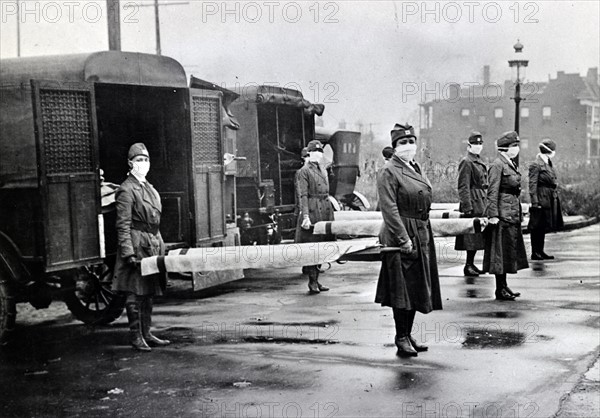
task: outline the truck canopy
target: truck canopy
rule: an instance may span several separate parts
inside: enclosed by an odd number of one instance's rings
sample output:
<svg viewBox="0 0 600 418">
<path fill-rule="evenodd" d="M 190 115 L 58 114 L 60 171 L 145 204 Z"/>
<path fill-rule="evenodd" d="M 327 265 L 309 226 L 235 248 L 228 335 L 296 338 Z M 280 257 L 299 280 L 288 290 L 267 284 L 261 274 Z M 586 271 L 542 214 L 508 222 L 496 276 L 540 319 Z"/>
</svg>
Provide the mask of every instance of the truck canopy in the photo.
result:
<svg viewBox="0 0 600 418">
<path fill-rule="evenodd" d="M 187 81 L 184 69 L 178 62 L 169 57 L 129 52 L 111 51 L 103 51 L 86 54 L 30 57 L 21 58 L 3 59 L 0 68 L 0 88 L 24 85 L 29 85 L 30 80 L 54 80 L 62 82 L 94 82 L 171 87 L 187 87 Z"/>
</svg>

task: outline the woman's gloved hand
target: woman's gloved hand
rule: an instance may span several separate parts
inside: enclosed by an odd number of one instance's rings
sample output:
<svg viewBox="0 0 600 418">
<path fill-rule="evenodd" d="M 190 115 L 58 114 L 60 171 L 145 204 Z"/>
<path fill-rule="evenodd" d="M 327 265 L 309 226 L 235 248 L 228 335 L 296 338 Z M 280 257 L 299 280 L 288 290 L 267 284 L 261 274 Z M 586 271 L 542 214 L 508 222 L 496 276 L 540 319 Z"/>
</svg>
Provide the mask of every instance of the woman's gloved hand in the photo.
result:
<svg viewBox="0 0 600 418">
<path fill-rule="evenodd" d="M 139 263 L 139 261 L 135 255 L 134 255 L 127 257 L 126 262 L 129 266 L 133 267 L 137 267 L 137 266 Z"/>
<path fill-rule="evenodd" d="M 301 224 L 301 228 L 306 230 L 310 229 L 311 225 L 312 225 L 310 221 L 309 217 L 304 217 L 302 222 Z"/>
</svg>

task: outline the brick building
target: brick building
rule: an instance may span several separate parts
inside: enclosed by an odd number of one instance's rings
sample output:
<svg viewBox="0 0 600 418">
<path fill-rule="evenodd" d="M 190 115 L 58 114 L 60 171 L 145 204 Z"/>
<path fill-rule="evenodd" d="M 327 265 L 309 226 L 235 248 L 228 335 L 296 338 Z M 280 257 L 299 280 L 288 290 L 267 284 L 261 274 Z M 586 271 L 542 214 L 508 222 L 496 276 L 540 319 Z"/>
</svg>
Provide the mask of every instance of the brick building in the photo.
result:
<svg viewBox="0 0 600 418">
<path fill-rule="evenodd" d="M 538 144 L 548 137 L 556 142 L 561 160 L 595 162 L 600 159 L 600 102 L 598 68 L 590 68 L 585 78 L 575 74 L 569 74 L 559 71 L 557 77 L 546 82 L 522 84 L 520 111 L 521 158 L 525 161 L 533 160 L 538 151 Z M 458 160 L 465 153 L 468 134 L 474 130 L 482 133 L 484 138 L 483 158 L 490 159 L 495 156 L 495 141 L 503 132 L 514 129 L 515 106 L 514 99 L 514 83 L 506 82 L 502 85 L 489 82 L 489 66 L 484 68 L 484 84 L 463 88 L 457 85 L 449 87 L 442 99 L 420 104 L 420 142 L 422 157 L 436 163 Z"/>
</svg>

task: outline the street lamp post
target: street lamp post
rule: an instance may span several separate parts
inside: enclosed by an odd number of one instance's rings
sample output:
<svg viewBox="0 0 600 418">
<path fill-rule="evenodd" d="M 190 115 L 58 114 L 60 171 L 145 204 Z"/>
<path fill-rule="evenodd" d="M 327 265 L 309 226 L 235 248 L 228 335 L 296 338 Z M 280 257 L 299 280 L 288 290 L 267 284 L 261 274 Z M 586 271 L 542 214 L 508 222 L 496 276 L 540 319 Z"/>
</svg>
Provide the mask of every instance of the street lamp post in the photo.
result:
<svg viewBox="0 0 600 418">
<path fill-rule="evenodd" d="M 521 73 L 520 69 L 528 66 L 528 60 L 522 59 L 517 59 L 513 60 L 508 60 L 509 67 L 516 68 L 516 76 L 515 97 L 513 98 L 515 102 L 515 115 L 514 130 L 519 134 L 520 124 L 520 111 L 519 113 L 520 102 L 524 99 L 522 99 L 520 94 L 521 86 Z M 523 46 L 519 41 L 513 46 L 516 54 L 522 54 Z M 518 58 L 522 58 L 522 56 L 518 56 Z"/>
</svg>

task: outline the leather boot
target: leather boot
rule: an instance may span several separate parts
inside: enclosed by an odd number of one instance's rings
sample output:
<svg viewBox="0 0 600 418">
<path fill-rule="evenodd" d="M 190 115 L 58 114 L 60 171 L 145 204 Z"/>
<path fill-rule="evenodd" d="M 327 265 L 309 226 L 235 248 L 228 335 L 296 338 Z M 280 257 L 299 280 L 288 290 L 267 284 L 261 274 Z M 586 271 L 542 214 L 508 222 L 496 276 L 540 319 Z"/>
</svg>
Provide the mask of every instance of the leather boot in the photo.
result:
<svg viewBox="0 0 600 418">
<path fill-rule="evenodd" d="M 473 266 L 468 264 L 467 266 L 466 264 L 463 270 L 464 276 L 478 276 L 480 271 Z"/>
<path fill-rule="evenodd" d="M 316 278 L 317 282 L 318 289 L 323 292 L 326 291 L 330 290 L 330 288 L 326 286 L 319 283 L 318 280 L 319 274 L 319 270 L 317 270 Z"/>
<path fill-rule="evenodd" d="M 418 352 L 423 352 L 428 351 L 428 346 L 422 345 L 423 344 L 418 344 L 414 338 L 410 335 L 408 337 L 410 342 L 414 349 Z"/>
<path fill-rule="evenodd" d="M 513 296 L 516 297 L 518 297 L 522 294 L 519 292 L 513 292 L 507 285 L 504 289 Z"/>
<path fill-rule="evenodd" d="M 517 297 L 507 291 L 505 287 L 502 289 L 496 290 L 495 293 L 496 300 L 505 301 L 512 301 Z"/>
<path fill-rule="evenodd" d="M 126 307 L 127 315 L 129 324 L 130 342 L 134 349 L 141 351 L 151 351 L 151 348 L 147 344 L 143 337 L 142 332 L 142 324 L 140 312 L 140 305 L 138 301 L 134 302 L 127 302 Z"/>
<path fill-rule="evenodd" d="M 398 336 L 398 334 L 395 338 L 395 343 L 398 349 L 396 355 L 400 357 L 415 357 L 419 355 L 411 343 L 408 336 Z"/>
<path fill-rule="evenodd" d="M 545 243 L 545 231 L 541 231 L 543 232 L 540 232 L 539 241 L 539 249 L 538 254 L 541 255 L 542 259 L 545 260 L 553 260 L 555 257 L 546 253 L 545 253 L 544 249 Z"/>
<path fill-rule="evenodd" d="M 317 282 L 318 287 L 320 291 L 324 292 L 325 291 L 329 291 L 330 289 L 330 288 Z"/>
<path fill-rule="evenodd" d="M 170 344 L 171 342 L 167 340 L 160 339 L 153 335 L 150 330 L 151 324 L 151 317 L 153 306 L 153 302 L 152 297 L 146 297 L 142 303 L 142 334 L 145 341 L 151 346 L 165 346 Z"/>
<path fill-rule="evenodd" d="M 316 294 L 320 293 L 320 291 L 316 273 L 316 272 L 312 270 L 308 273 L 309 279 L 308 286 L 310 295 L 311 294 Z"/>
</svg>

